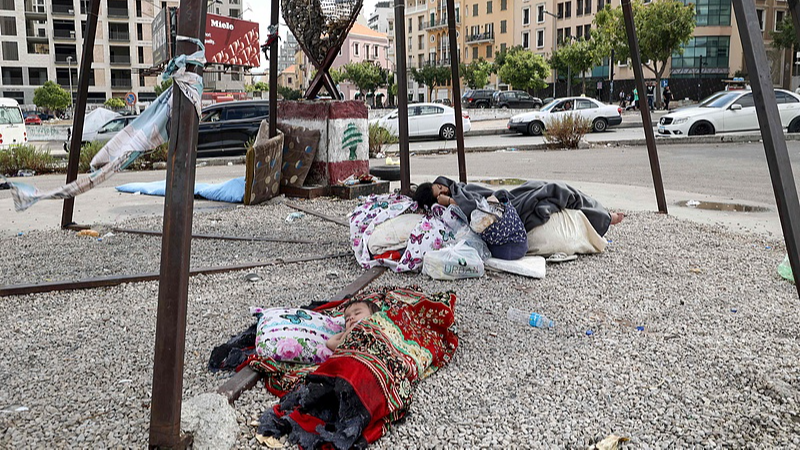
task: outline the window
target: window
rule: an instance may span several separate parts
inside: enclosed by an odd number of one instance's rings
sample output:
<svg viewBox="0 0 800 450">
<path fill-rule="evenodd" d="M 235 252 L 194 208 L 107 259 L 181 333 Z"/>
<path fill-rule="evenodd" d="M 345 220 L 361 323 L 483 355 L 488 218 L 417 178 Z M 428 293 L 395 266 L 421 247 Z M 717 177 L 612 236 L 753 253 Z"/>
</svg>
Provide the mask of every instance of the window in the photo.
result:
<svg viewBox="0 0 800 450">
<path fill-rule="evenodd" d="M 236 18 L 240 18 L 240 13 L 239 9 L 230 9 L 229 16 L 229 17 Z"/>
<path fill-rule="evenodd" d="M 490 0 L 491 1 L 487 1 L 487 9 L 486 7 L 487 14 L 491 14 L 493 12 L 492 1 Z"/>
<path fill-rule="evenodd" d="M 586 24 L 584 27 L 584 39 L 588 40 L 591 39 L 591 24 Z"/>
<path fill-rule="evenodd" d="M 424 28 L 424 18 L 423 16 L 419 16 L 418 19 L 418 31 L 422 31 Z"/>
<path fill-rule="evenodd" d="M 522 33 L 522 47 L 526 49 L 530 48 L 530 44 L 529 37 L 530 33 L 526 31 Z"/>
<path fill-rule="evenodd" d="M 557 8 L 557 17 L 560 19 L 564 17 L 564 4 L 562 3 L 558 3 Z"/>
<path fill-rule="evenodd" d="M 500 23 L 500 33 L 503 34 L 507 33 L 507 22 L 506 20 L 502 20 Z"/>
<path fill-rule="evenodd" d="M 359 43 L 354 43 L 354 54 L 355 56 L 359 56 L 360 52 L 359 45 Z"/>
<path fill-rule="evenodd" d="M 564 30 L 564 39 L 565 41 L 569 41 L 570 40 L 572 36 L 571 29 L 570 27 L 566 27 Z"/>
<path fill-rule="evenodd" d="M 413 30 L 413 23 L 411 18 L 409 18 L 408 21 L 408 32 L 412 32 Z"/>
<path fill-rule="evenodd" d="M 500 53 L 505 53 L 507 48 L 507 44 L 505 43 L 501 43 L 500 46 Z"/>
<path fill-rule="evenodd" d="M 731 0 L 683 0 L 684 4 L 694 3 L 696 11 L 696 26 L 727 26 L 731 24 Z"/>
<path fill-rule="evenodd" d="M 444 113 L 444 109 L 440 107 L 432 106 L 421 106 L 423 107 L 416 108 L 414 109 L 419 109 L 419 111 L 417 115 L 433 115 L 442 114 Z"/>
<path fill-rule="evenodd" d="M 140 18 L 143 17 L 142 12 L 142 4 L 141 0 L 136 0 L 135 4 L 136 16 L 136 17 Z"/>
<path fill-rule="evenodd" d="M 138 63 L 140 64 L 144 64 L 144 49 L 143 47 L 139 47 L 137 48 L 138 54 Z"/>
<path fill-rule="evenodd" d="M 472 15 L 475 17 L 479 16 L 478 15 L 478 9 L 479 5 L 476 3 L 477 4 L 473 4 L 473 10 Z"/>
<path fill-rule="evenodd" d="M 525 26 L 530 24 L 530 8 L 525 7 L 522 11 L 522 25 Z"/>
<path fill-rule="evenodd" d="M 17 44 L 16 42 L 2 42 L 2 56 L 3 60 L 8 61 L 19 61 L 19 56 Z"/>
<path fill-rule="evenodd" d="M 237 71 L 232 73 L 231 74 L 231 81 L 241 81 L 241 73 Z M 289 78 L 289 83 L 291 83 L 291 78 Z"/>
<path fill-rule="evenodd" d="M 374 45 L 373 48 L 373 56 L 376 60 L 379 56 L 379 49 L 378 45 Z"/>
<path fill-rule="evenodd" d="M 146 85 L 146 78 L 144 73 L 140 72 L 138 75 L 139 85 L 139 87 L 145 87 Z M 141 102 L 141 97 L 140 100 Z"/>
<path fill-rule="evenodd" d="M 796 103 L 800 102 L 798 99 L 791 95 L 781 91 L 775 91 L 776 99 L 778 104 L 785 103 Z"/>
<path fill-rule="evenodd" d="M 542 4 L 538 5 L 537 6 L 537 20 L 536 18 L 537 23 L 544 23 L 545 19 L 545 13 L 544 15 L 545 10 L 545 6 Z"/>
<path fill-rule="evenodd" d="M 500 6 L 500 10 L 503 11 L 507 10 L 507 0 L 501 0 Z"/>
<path fill-rule="evenodd" d="M 14 17 L 0 17 L 0 34 L 4 36 L 16 36 L 17 32 L 16 21 Z"/>
<path fill-rule="evenodd" d="M 765 11 L 762 9 L 757 9 L 756 11 L 760 30 L 763 32 L 765 29 Z"/>
<path fill-rule="evenodd" d="M 571 17 L 572 7 L 571 9 L 572 4 L 571 1 L 567 1 L 569 2 L 565 2 L 565 7 L 564 16 L 565 18 L 569 18 Z"/>
<path fill-rule="evenodd" d="M 785 11 L 781 10 L 776 10 L 775 13 L 775 20 L 773 26 L 773 31 L 777 32 L 779 24 L 781 24 L 784 20 L 785 15 Z"/>
<path fill-rule="evenodd" d="M 737 104 L 742 106 L 742 108 L 753 107 L 754 107 L 754 99 L 752 93 L 748 93 L 739 98 L 736 102 L 732 103 L 735 105 Z"/>
<path fill-rule="evenodd" d="M 48 79 L 47 72 L 47 68 L 29 68 L 29 85 L 43 85 Z"/>
<path fill-rule="evenodd" d="M 366 58 L 369 59 L 370 55 L 370 48 L 369 44 L 365 44 L 364 47 L 364 53 Z"/>
<path fill-rule="evenodd" d="M 23 85 L 22 68 L 2 67 L 2 83 L 7 86 L 12 85 Z"/>
<path fill-rule="evenodd" d="M 423 50 L 425 45 L 424 42 L 424 36 L 418 36 L 418 50 Z"/>
<path fill-rule="evenodd" d="M 592 1 L 590 0 L 585 0 L 585 8 L 584 13 L 587 14 L 587 15 L 592 13 Z"/>
<path fill-rule="evenodd" d="M 729 60 L 730 36 L 699 36 L 691 39 L 684 47 L 684 51 L 682 55 L 673 52 L 670 78 L 691 78 L 697 76 L 699 64 L 699 57 L 703 55 L 703 74 L 718 74 L 725 77 L 729 72 Z"/>
<path fill-rule="evenodd" d="M 599 12 L 604 8 L 605 4 L 606 4 L 604 0 L 597 0 L 597 11 Z"/>
<path fill-rule="evenodd" d="M 485 50 L 486 54 L 485 53 L 486 58 L 491 58 L 492 56 L 493 45 L 487 45 Z"/>
<path fill-rule="evenodd" d="M 540 49 L 544 47 L 544 29 L 538 29 L 536 32 L 536 49 Z"/>
<path fill-rule="evenodd" d="M 583 0 L 576 0 L 576 16 L 580 16 L 583 15 Z M 589 1 L 591 0 L 587 0 Z"/>
<path fill-rule="evenodd" d="M 141 23 L 137 23 L 137 40 L 144 40 L 143 35 L 143 26 Z"/>
<path fill-rule="evenodd" d="M 561 28 L 557 29 L 557 43 L 559 43 L 559 44 L 563 42 L 563 29 L 559 29 Z"/>
<path fill-rule="evenodd" d="M 0 3 L 0 10 L 4 10 L 13 11 L 14 9 L 14 0 L 1 0 Z"/>
<path fill-rule="evenodd" d="M 576 26 L 576 35 L 575 33 L 576 39 L 582 39 L 583 37 L 583 28 L 581 25 L 577 25 L 579 26 Z"/>
<path fill-rule="evenodd" d="M 477 60 L 478 58 L 478 47 L 476 46 L 474 47 L 473 48 L 473 53 L 472 58 L 473 60 Z"/>
<path fill-rule="evenodd" d="M 576 107 L 574 108 L 578 110 L 595 109 L 599 107 L 593 102 L 589 100 L 585 99 L 579 99 L 575 101 Z"/>
</svg>

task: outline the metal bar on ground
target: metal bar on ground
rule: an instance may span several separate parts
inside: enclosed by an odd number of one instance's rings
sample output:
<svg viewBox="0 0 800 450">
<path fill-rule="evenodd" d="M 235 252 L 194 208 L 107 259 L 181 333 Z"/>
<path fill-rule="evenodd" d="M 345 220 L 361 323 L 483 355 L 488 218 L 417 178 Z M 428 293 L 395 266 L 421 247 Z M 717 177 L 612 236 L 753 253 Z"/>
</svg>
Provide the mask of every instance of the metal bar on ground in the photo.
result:
<svg viewBox="0 0 800 450">
<path fill-rule="evenodd" d="M 622 0 L 621 3 L 630 51 L 631 65 L 634 71 L 636 85 L 639 95 L 639 106 L 642 118 L 650 165 L 656 196 L 659 213 L 667 214 L 668 212 L 661 171 L 656 146 L 649 107 L 647 103 L 640 52 L 630 0 Z"/>
<path fill-rule="evenodd" d="M 750 0 L 732 0 L 733 7 L 740 35 L 757 115 L 767 161 L 788 255 L 794 275 L 800 273 L 800 204 L 776 99 L 771 78 L 770 68 L 754 3 Z M 800 10 L 796 0 L 790 0 L 789 5 L 795 27 L 797 27 Z M 800 283 L 796 283 L 796 288 L 800 296 Z M 795 33 L 800 33 L 800 29 L 795 28 Z"/>
<path fill-rule="evenodd" d="M 76 290 L 115 286 L 128 283 L 154 281 L 159 279 L 159 272 L 147 272 L 138 274 L 103 277 L 97 277 L 74 281 L 58 281 L 42 283 L 10 285 L 0 286 L 0 297 L 18 295 L 22 295 L 47 292 Z M 332 254 L 293 258 L 279 258 L 262 262 L 255 262 L 224 266 L 214 266 L 191 269 L 189 273 L 191 277 L 202 274 L 214 274 L 262 267 L 320 260 L 351 256 L 352 251 Z"/>
<path fill-rule="evenodd" d="M 190 273 L 191 240 L 198 131 L 199 118 L 194 104 L 175 86 L 172 91 L 172 100 L 164 209 L 163 229 L 155 342 L 149 439 L 149 448 L 187 448 L 191 441 L 191 436 L 182 435 L 180 426 L 183 388 L 184 359 L 188 288 Z M 181 0 L 178 18 L 177 35 L 204 41 L 207 6 L 205 0 Z M 185 40 L 177 40 L 176 45 L 176 55 L 188 55 L 198 51 L 198 44 Z M 189 65 L 186 69 L 202 76 L 202 67 Z"/>
<path fill-rule="evenodd" d="M 226 397 L 231 404 L 235 402 L 244 391 L 254 387 L 263 375 L 248 366 L 246 366 L 218 388 L 217 393 Z M 354 281 L 345 287 L 331 298 L 330 301 L 338 301 L 355 295 L 388 270 L 384 267 L 375 267 L 368 270 Z"/>
<path fill-rule="evenodd" d="M 283 203 L 287 206 L 328 221 L 344 226 L 349 227 L 349 221 L 346 219 L 342 219 L 330 216 L 320 213 L 308 208 L 289 202 Z"/>
<path fill-rule="evenodd" d="M 398 127 L 400 170 L 401 193 L 407 195 L 410 193 L 410 165 L 408 131 L 408 101 L 406 47 L 405 18 L 405 0 L 394 0 L 395 28 L 397 35 L 395 42 L 396 52 L 396 59 L 398 95 Z"/>
<path fill-rule="evenodd" d="M 448 27 L 448 34 L 450 50 L 451 82 L 453 93 L 453 106 L 455 110 L 455 118 L 457 153 L 459 172 L 459 181 L 463 183 L 467 183 L 467 174 L 465 156 L 461 96 L 460 87 L 459 64 L 460 56 L 456 33 L 456 20 L 454 2 L 456 0 L 446 0 Z"/>
<path fill-rule="evenodd" d="M 271 238 L 269 237 L 252 237 L 232 236 L 208 234 L 192 234 L 193 239 L 223 240 L 240 241 L 252 241 L 265 242 L 288 243 L 311 244 L 317 243 L 312 241 L 300 239 Z M 122 233 L 152 236 L 161 236 L 162 232 L 157 231 L 143 230 L 129 229 L 113 228 L 112 231 Z"/>
<path fill-rule="evenodd" d="M 66 185 L 77 179 L 85 117 L 89 82 L 94 50 L 100 4 L 102 0 L 88 0 L 90 4 L 85 30 L 82 34 L 84 39 L 79 69 L 78 92 L 72 113 L 73 123 L 67 167 Z M 74 198 L 64 199 L 62 210 L 61 228 L 66 228 L 74 223 Z M 69 69 L 69 79 L 72 79 L 71 69 Z M 70 97 L 74 94 L 70 91 Z"/>
<path fill-rule="evenodd" d="M 278 79 L 278 46 L 279 40 L 275 40 L 271 45 L 270 49 L 269 64 L 269 137 L 271 138 L 277 135 L 277 101 Z M 280 13 L 279 0 L 271 0 L 270 26 L 274 28 L 276 34 L 278 31 Z"/>
</svg>

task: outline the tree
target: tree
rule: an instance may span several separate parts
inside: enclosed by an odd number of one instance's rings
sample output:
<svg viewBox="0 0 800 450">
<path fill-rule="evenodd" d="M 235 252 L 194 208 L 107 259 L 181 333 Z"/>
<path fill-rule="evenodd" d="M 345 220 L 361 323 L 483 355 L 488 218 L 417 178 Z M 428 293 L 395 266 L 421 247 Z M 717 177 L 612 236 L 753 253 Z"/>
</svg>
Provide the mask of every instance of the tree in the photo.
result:
<svg viewBox="0 0 800 450">
<path fill-rule="evenodd" d="M 770 32 L 772 40 L 771 44 L 775 49 L 782 50 L 790 50 L 793 48 L 800 48 L 800 42 L 798 42 L 793 26 L 791 16 L 787 14 L 784 18 L 783 21 L 777 24 L 777 31 Z"/>
<path fill-rule="evenodd" d="M 695 26 L 695 9 L 692 3 L 685 4 L 681 1 L 671 0 L 656 0 L 645 6 L 641 0 L 635 0 L 632 4 L 634 20 L 643 66 L 653 73 L 657 81 L 656 92 L 658 104 L 661 98 L 661 80 L 667 64 L 674 53 L 682 54 L 684 50 L 683 46 L 692 38 Z M 596 31 L 593 35 L 603 55 L 608 55 L 613 48 L 617 61 L 626 61 L 631 58 L 621 6 L 612 9 L 608 6 L 596 14 L 594 21 Z"/>
<path fill-rule="evenodd" d="M 349 63 L 341 67 L 342 78 L 348 80 L 354 84 L 361 94 L 363 99 L 365 92 L 373 93 L 377 88 L 383 85 L 385 77 L 380 66 L 368 61 L 363 61 L 359 63 Z"/>
<path fill-rule="evenodd" d="M 550 72 L 550 68 L 546 60 L 540 55 L 535 54 L 522 48 L 521 45 L 510 49 L 503 53 L 498 54 L 495 65 L 498 74 L 503 81 L 511 85 L 515 89 L 525 90 L 536 89 L 542 89 L 548 84 L 544 81 Z"/>
<path fill-rule="evenodd" d="M 477 60 L 474 60 L 468 64 L 460 63 L 459 71 L 467 87 L 474 89 L 482 88 L 488 84 L 490 75 L 493 70 L 493 64 L 481 58 Z"/>
<path fill-rule="evenodd" d="M 154 89 L 156 96 L 159 96 L 170 87 L 173 83 L 173 80 L 174 79 L 170 78 L 166 80 L 161 82 L 160 84 L 155 86 Z"/>
<path fill-rule="evenodd" d="M 269 85 L 267 82 L 259 81 L 258 82 L 251 84 L 245 85 L 245 91 L 248 92 L 265 92 L 269 91 Z"/>
<path fill-rule="evenodd" d="M 303 97 L 303 93 L 302 91 L 283 86 L 278 86 L 278 93 L 286 100 L 297 100 Z"/>
<path fill-rule="evenodd" d="M 33 101 L 36 106 L 50 111 L 66 109 L 70 104 L 70 94 L 59 85 L 51 80 L 44 83 L 46 84 L 34 90 L 34 97 Z"/>
<path fill-rule="evenodd" d="M 120 98 L 109 98 L 103 105 L 112 109 L 120 109 L 125 108 L 126 104 L 124 100 Z"/>
<path fill-rule="evenodd" d="M 436 86 L 440 86 L 446 84 L 451 78 L 451 71 L 449 67 L 443 66 L 436 66 L 428 64 L 419 69 L 415 68 L 411 68 L 411 77 L 418 83 L 427 86 L 429 90 L 429 98 L 432 98 L 432 93 Z"/>
<path fill-rule="evenodd" d="M 563 74 L 571 73 L 572 77 L 580 72 L 582 84 L 582 93 L 586 94 L 586 84 L 585 73 L 602 62 L 603 53 L 598 50 L 595 41 L 581 39 L 561 44 L 550 58 L 549 64 Z M 570 86 L 573 80 L 569 80 Z"/>
</svg>

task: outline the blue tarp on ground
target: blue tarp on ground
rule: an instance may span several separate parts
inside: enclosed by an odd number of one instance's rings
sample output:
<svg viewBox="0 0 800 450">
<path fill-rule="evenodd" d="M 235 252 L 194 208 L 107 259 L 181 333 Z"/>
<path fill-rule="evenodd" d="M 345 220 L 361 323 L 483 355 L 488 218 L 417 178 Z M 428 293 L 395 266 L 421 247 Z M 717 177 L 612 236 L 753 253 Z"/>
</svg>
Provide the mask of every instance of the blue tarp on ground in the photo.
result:
<svg viewBox="0 0 800 450">
<path fill-rule="evenodd" d="M 209 200 L 233 203 L 242 203 L 245 189 L 245 178 L 241 177 L 232 179 L 226 182 L 217 184 L 201 183 L 196 183 L 194 191 L 195 196 Z M 166 188 L 166 180 L 146 183 L 130 183 L 116 187 L 117 191 L 128 193 L 140 193 L 146 195 L 161 196 L 165 196 Z"/>
</svg>

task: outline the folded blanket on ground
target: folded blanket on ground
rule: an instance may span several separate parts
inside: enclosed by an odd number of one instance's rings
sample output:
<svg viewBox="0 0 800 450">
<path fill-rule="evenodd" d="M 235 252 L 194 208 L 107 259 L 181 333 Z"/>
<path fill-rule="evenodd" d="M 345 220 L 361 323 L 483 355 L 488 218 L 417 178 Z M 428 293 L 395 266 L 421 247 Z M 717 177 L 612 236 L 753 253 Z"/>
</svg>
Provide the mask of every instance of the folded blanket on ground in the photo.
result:
<svg viewBox="0 0 800 450">
<path fill-rule="evenodd" d="M 416 386 L 424 379 L 449 363 L 458 345 L 454 312 L 456 296 L 451 292 L 426 295 L 413 288 L 386 288 L 382 291 L 355 297 L 382 305 L 382 310 L 357 325 L 328 360 L 319 365 L 302 365 L 278 362 L 267 358 L 257 358 L 251 362 L 251 367 L 266 374 L 265 388 L 282 397 L 281 402 L 262 416 L 258 433 L 269 436 L 288 436 L 289 442 L 298 444 L 305 448 L 334 448 L 339 449 L 364 448 L 382 436 L 392 423 L 404 417 L 408 412 Z M 341 308 L 347 301 L 341 301 L 333 307 Z"/>
<path fill-rule="evenodd" d="M 242 203 L 244 195 L 245 180 L 243 176 L 239 178 L 235 178 L 223 183 L 214 184 L 204 183 L 196 183 L 194 193 L 196 197 L 214 201 L 219 201 L 233 203 Z M 116 187 L 117 191 L 128 193 L 140 193 L 145 195 L 160 196 L 165 196 L 166 190 L 166 180 L 146 183 L 130 183 Z"/>
</svg>

